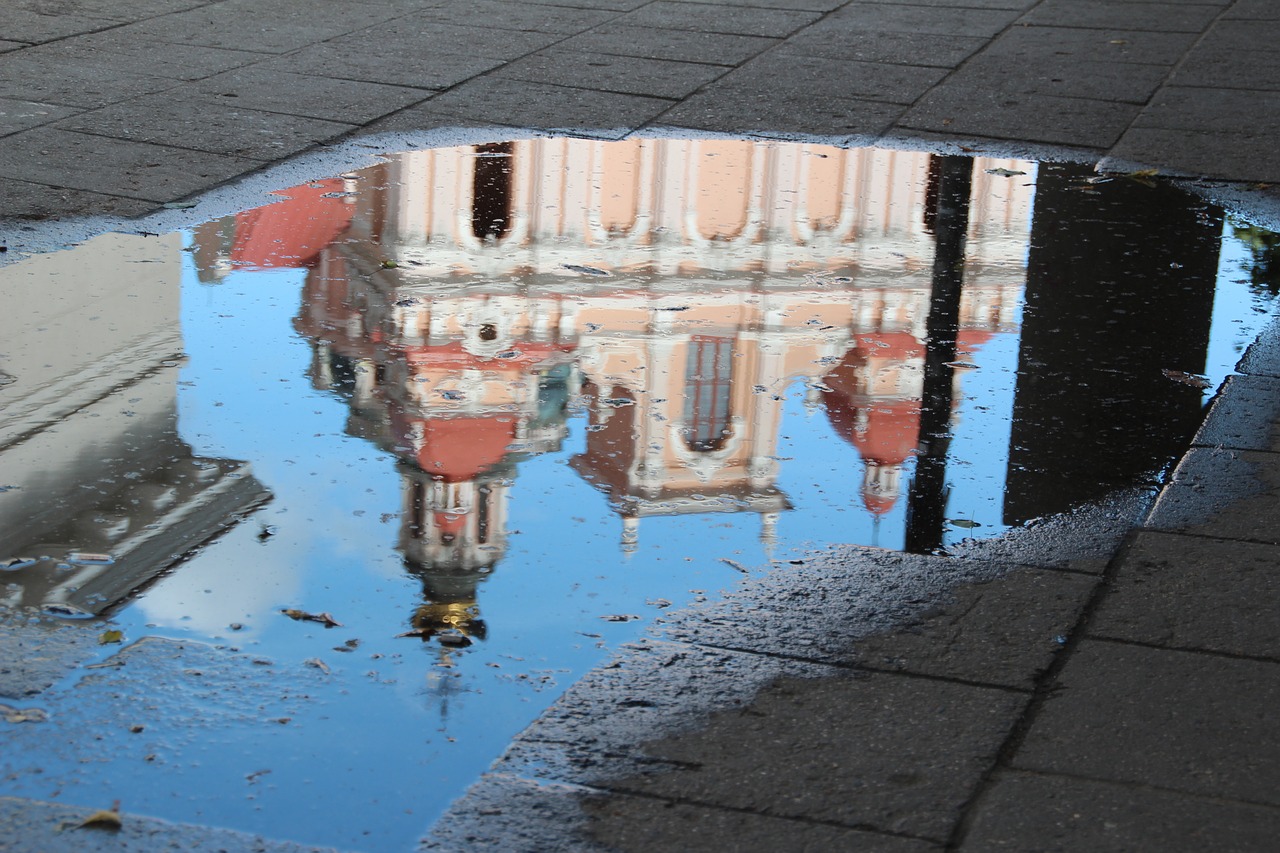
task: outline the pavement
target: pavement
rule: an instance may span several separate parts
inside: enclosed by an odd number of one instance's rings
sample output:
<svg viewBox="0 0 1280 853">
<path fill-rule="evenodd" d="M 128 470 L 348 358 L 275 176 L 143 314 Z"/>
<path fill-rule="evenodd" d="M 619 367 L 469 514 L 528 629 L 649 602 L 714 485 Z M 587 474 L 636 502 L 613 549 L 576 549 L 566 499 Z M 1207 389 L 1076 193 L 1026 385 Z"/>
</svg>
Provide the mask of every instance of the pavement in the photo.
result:
<svg viewBox="0 0 1280 853">
<path fill-rule="evenodd" d="M 836 547 L 784 576 L 763 567 L 725 601 L 676 614 L 569 690 L 424 837 L 423 849 L 1010 850 L 1271 850 L 1280 831 L 1280 523 L 1280 329 L 1273 328 L 1249 349 L 1155 505 L 1123 498 L 1060 527 L 1044 525 L 945 559 Z M 558 130 L 608 138 L 677 129 L 1077 159 L 1113 169 L 1155 168 L 1275 222 L 1280 165 L 1280 4 L 1271 0 L 1180 2 L 1033 0 L 752 0 L 748 2 L 419 0 L 137 0 L 11 0 L 0 40 L 0 236 L 11 249 L 38 244 L 44 229 L 94 216 L 137 217 L 319 152 L 455 127 Z M 873 636 L 841 632 L 854 592 L 891 580 L 917 603 Z M 142 827 L 110 849 L 154 849 L 156 845 L 270 848 L 190 826 L 147 836 Z M 26 817 L 58 807 L 0 799 L 0 823 L 17 849 L 54 849 Z"/>
</svg>

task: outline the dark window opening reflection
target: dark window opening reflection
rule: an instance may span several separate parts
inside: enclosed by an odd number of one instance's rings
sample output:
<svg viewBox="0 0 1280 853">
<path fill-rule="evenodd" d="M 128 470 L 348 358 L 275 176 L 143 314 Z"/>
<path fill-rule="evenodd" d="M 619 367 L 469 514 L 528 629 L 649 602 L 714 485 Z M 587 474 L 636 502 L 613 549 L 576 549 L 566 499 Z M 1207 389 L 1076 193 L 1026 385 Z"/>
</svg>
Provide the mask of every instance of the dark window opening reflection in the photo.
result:
<svg viewBox="0 0 1280 853">
<path fill-rule="evenodd" d="M 476 146 L 474 162 L 472 228 L 474 236 L 482 240 L 500 241 L 510 233 L 512 222 L 513 184 L 512 143 L 496 143 Z"/>
<path fill-rule="evenodd" d="M 690 341 L 685 374 L 685 440 L 689 448 L 698 452 L 710 452 L 722 449 L 731 431 L 731 408 L 733 339 L 722 337 L 694 336 Z"/>
</svg>

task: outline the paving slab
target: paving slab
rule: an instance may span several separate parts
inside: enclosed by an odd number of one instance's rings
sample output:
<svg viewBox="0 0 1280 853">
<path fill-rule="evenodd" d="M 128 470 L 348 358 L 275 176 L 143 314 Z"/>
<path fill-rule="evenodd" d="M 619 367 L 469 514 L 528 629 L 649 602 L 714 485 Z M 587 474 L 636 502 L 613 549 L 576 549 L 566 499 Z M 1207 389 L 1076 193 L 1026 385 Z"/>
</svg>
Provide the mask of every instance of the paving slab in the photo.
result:
<svg viewBox="0 0 1280 853">
<path fill-rule="evenodd" d="M 1262 90 L 1274 90 L 1280 86 L 1280 67 L 1277 63 L 1277 54 L 1269 51 L 1248 49 L 1245 45 L 1234 47 L 1202 44 L 1171 75 L 1171 82 L 1176 85 L 1196 87 L 1208 87 L 1223 90 L 1235 89 Z"/>
<path fill-rule="evenodd" d="M 42 184 L 5 177 L 0 183 L 0 211 L 4 211 L 4 215 L 19 220 L 37 220 L 81 217 L 88 210 L 97 214 L 130 217 L 141 215 L 154 209 L 154 203 L 143 200 Z M 14 237 L 10 234 L 6 238 L 11 245 Z"/>
<path fill-rule="evenodd" d="M 1280 515 L 1280 454 L 1213 448 L 1195 448 L 1184 456 L 1161 493 L 1145 524 L 1146 528 L 1280 545 L 1280 526 L 1274 522 Z"/>
<path fill-rule="evenodd" d="M 1137 850 L 1157 850 L 1172 853 L 1198 853 L 1205 850 L 1261 851 L 1270 850 L 1280 829 L 1280 810 L 1110 782 L 1019 772 L 1002 772 L 975 809 L 971 827 L 959 849 L 966 851 L 1016 850 L 1061 851 L 1091 851 L 1095 853 L 1126 853 Z"/>
<path fill-rule="evenodd" d="M 1022 24 L 1066 26 L 1101 29 L 1126 28 L 1179 32 L 1200 32 L 1207 28 L 1220 13 L 1227 1 L 1212 3 L 1151 3 L 1108 0 L 1044 0 L 1022 18 Z"/>
<path fill-rule="evenodd" d="M 1246 350 L 1236 368 L 1239 372 L 1252 375 L 1280 377 L 1280 319 L 1271 323 Z"/>
<path fill-rule="evenodd" d="M 351 123 L 364 123 L 425 99 L 431 92 L 421 89 L 294 74 L 253 67 L 226 72 L 187 85 L 181 90 L 199 96 L 201 100 L 216 99 L 234 99 L 236 107 Z"/>
<path fill-rule="evenodd" d="M 658 0 L 617 19 L 616 23 L 632 26 L 674 29 L 688 31 L 775 37 L 784 37 L 817 20 L 821 16 L 818 12 L 780 9 L 736 7 Z"/>
<path fill-rule="evenodd" d="M 747 35 L 686 31 L 663 28 L 630 26 L 609 23 L 560 42 L 559 47 L 569 50 L 658 59 L 705 63 L 732 66 L 743 62 L 780 43 L 778 39 Z"/>
<path fill-rule="evenodd" d="M 539 126 L 548 129 L 594 128 L 603 131 L 632 130 L 664 112 L 673 103 L 667 100 L 644 96 L 600 92 L 588 89 L 556 86 L 517 80 L 495 79 L 468 82 L 428 101 L 425 108 L 469 119 L 492 121 L 497 117 L 514 126 Z"/>
<path fill-rule="evenodd" d="M 171 88 L 177 85 L 175 79 L 116 71 L 88 60 L 66 61 L 53 57 L 29 56 L 25 50 L 0 55 L 0 88 L 8 98 L 83 108 L 94 108 Z"/>
<path fill-rule="evenodd" d="M 1274 627 L 1280 624 L 1280 547 L 1145 531 L 1139 533 L 1122 559 L 1105 595 L 1089 626 L 1090 635 L 1179 649 L 1201 650 L 1280 660 L 1280 637 Z"/>
<path fill-rule="evenodd" d="M 405 57 L 433 57 L 438 53 L 444 53 L 449 64 L 459 55 L 509 61 L 541 49 L 564 39 L 564 34 L 526 30 L 506 29 L 482 25 L 481 21 L 471 16 L 458 16 L 451 20 L 420 14 L 414 14 L 379 23 L 331 43 L 309 47 L 289 55 L 293 61 L 300 62 L 313 51 L 325 48 L 360 51 L 382 58 L 395 58 L 426 73 L 434 66 L 434 60 L 405 62 Z"/>
<path fill-rule="evenodd" d="M 590 88 L 600 91 L 678 99 L 690 94 L 725 73 L 722 66 L 682 61 L 675 61 L 566 50 L 558 46 L 505 65 L 496 76 L 564 86 L 579 86 L 590 80 Z"/>
<path fill-rule="evenodd" d="M 1019 19 L 1022 8 L 1007 9 L 949 8 L 942 6 L 870 2 L 853 2 L 831 14 L 827 20 L 851 30 L 865 30 L 879 32 L 899 32 L 991 38 Z"/>
<path fill-rule="evenodd" d="M 763 99 L 751 89 L 728 88 L 721 86 L 712 91 L 695 94 L 662 114 L 655 124 L 664 127 L 696 129 L 721 132 L 734 132 L 782 138 L 794 138 L 800 135 L 862 134 L 875 135 L 890 127 L 903 110 L 903 106 L 883 102 L 795 92 L 786 99 Z"/>
<path fill-rule="evenodd" d="M 772 97 L 788 100 L 794 97 L 809 96 L 867 100 L 905 105 L 910 105 L 945 76 L 946 70 L 941 68 L 811 57 L 770 51 L 723 76 L 710 91 L 728 89 L 753 93 L 757 96 L 766 88 L 773 93 Z"/>
<path fill-rule="evenodd" d="M 138 22 L 119 28 L 120 36 L 142 42 L 165 42 L 177 45 L 188 44 L 263 53 L 284 53 L 348 33 L 392 17 L 394 13 L 375 14 L 374 9 L 385 8 L 363 4 L 344 21 L 318 19 L 294 11 L 293 16 L 275 4 L 271 7 L 249 4 L 257 8 L 250 8 L 238 0 L 226 0 L 188 11 Z M 327 4 L 308 4 L 305 11 L 330 11 Z"/>
<path fill-rule="evenodd" d="M 1274 710 L 1280 700 L 1280 663 L 1236 659 L 1214 654 L 1168 650 L 1097 640 L 1083 640 L 1066 665 L 1011 762 L 1014 768 L 1144 785 L 1187 793 L 1272 806 L 1280 805 L 1280 741 L 1274 737 Z"/>
<path fill-rule="evenodd" d="M 124 5 L 110 0 L 75 0 L 71 2 L 55 0 L 12 0 L 8 5 L 43 14 L 64 14 L 69 10 L 78 15 L 114 21 L 135 20 L 183 11 L 210 4 L 210 0 L 137 0 Z"/>
<path fill-rule="evenodd" d="M 573 8 L 561 6 L 531 4 L 512 4 L 487 0 L 444 0 L 417 14 L 416 18 L 425 21 L 432 20 L 447 24 L 480 23 L 497 30 L 529 31 L 565 35 L 580 33 L 598 25 L 618 18 L 621 13 L 613 9 Z"/>
<path fill-rule="evenodd" d="M 260 69 L 364 83 L 383 84 L 434 90 L 442 90 L 503 65 L 502 60 L 463 52 L 451 44 L 450 51 L 432 50 L 430 63 L 405 62 L 403 55 L 383 52 L 371 52 L 358 41 L 337 40 L 308 48 L 259 65 Z"/>
<path fill-rule="evenodd" d="M 1280 378 L 1260 376 L 1230 376 L 1214 402 L 1205 421 L 1192 442 L 1197 446 L 1280 452 L 1280 436 L 1273 427 L 1280 419 Z"/>
<path fill-rule="evenodd" d="M 1228 180 L 1234 175 L 1248 174 L 1255 181 L 1280 182 L 1280 165 L 1271 156 L 1272 144 L 1269 136 L 1250 133 L 1206 132 L 1132 126 L 1112 147 L 1104 165 L 1108 169 L 1127 171 L 1137 168 L 1158 168 L 1163 174 L 1190 177 L 1200 176 Z"/>
<path fill-rule="evenodd" d="M 0 136 L 6 135 L 61 119 L 75 114 L 79 111 L 75 108 L 28 101 L 16 100 L 0 97 Z"/>
<path fill-rule="evenodd" d="M 198 121 L 191 118 L 190 96 L 186 94 L 161 93 L 135 99 L 83 114 L 57 124 L 60 129 L 93 134 L 124 140 L 138 141 L 262 160 L 275 159 L 302 151 L 351 131 L 356 126 L 317 119 L 242 108 L 238 99 L 228 99 L 220 103 L 210 99 L 203 102 Z"/>
<path fill-rule="evenodd" d="M 1222 16 L 1224 20 L 1233 20 L 1237 19 L 1254 20 L 1280 21 L 1280 8 L 1271 0 L 1235 0 Z"/>
<path fill-rule="evenodd" d="M 986 39 L 974 37 L 925 33 L 851 31 L 837 21 L 826 20 L 816 23 L 780 44 L 777 51 L 784 54 L 840 60 L 954 68 L 988 43 Z"/>
<path fill-rule="evenodd" d="M 702 729 L 647 744 L 646 753 L 671 765 L 656 767 L 650 774 L 612 781 L 612 789 L 781 817 L 806 818 L 859 829 L 872 829 L 941 842 L 948 837 L 970 792 L 1001 746 L 1026 697 L 1010 692 L 888 674 L 875 674 L 862 677 L 785 679 L 766 688 L 741 710 L 716 713 Z M 777 767 L 787 767 L 785 779 L 778 776 Z"/>
<path fill-rule="evenodd" d="M 932 90 L 898 121 L 899 128 L 1024 140 L 1092 148 L 1106 149 L 1117 142 L 1139 112 L 1139 106 L 1124 103 L 1042 95 L 1023 95 L 979 85 L 953 85 L 948 82 Z"/>
<path fill-rule="evenodd" d="M 134 34 L 119 28 L 61 40 L 31 49 L 24 54 L 28 58 L 41 58 L 71 65 L 82 64 L 105 71 L 182 80 L 198 79 L 212 74 L 261 61 L 265 58 L 262 53 L 225 48 L 208 47 L 191 44 L 178 45 L 150 40 L 141 40 Z"/>
<path fill-rule="evenodd" d="M 80 33 L 92 32 L 114 26 L 112 21 L 86 16 L 59 14 L 41 14 L 19 8 L 6 8 L 5 13 L 4 33 L 7 39 L 32 44 L 44 43 Z"/>
<path fill-rule="evenodd" d="M 1280 91 L 1255 90 L 1246 88 L 1229 89 L 1183 86 L 1165 86 L 1150 102 L 1134 122 L 1136 128 L 1161 128 L 1203 132 L 1204 127 L 1214 128 L 1214 132 L 1272 137 L 1280 132 Z"/>
<path fill-rule="evenodd" d="M 139 142 L 132 142 L 48 128 L 37 128 L 8 138 L 0 164 L 0 175 L 6 178 L 158 202 L 170 201 L 260 168 L 260 161 Z M 79 168 L 83 163 L 95 163 L 93 170 Z"/>
<path fill-rule="evenodd" d="M 1000 91 L 1002 95 L 1044 96 L 1120 102 L 1145 105 L 1161 86 L 1169 73 L 1169 66 L 1103 59 L 1090 60 L 1087 73 L 1079 73 L 1079 60 L 1073 57 L 1048 56 L 1032 57 L 1022 54 L 1002 54 L 985 53 L 972 59 L 946 82 L 946 86 L 978 91 Z"/>
<path fill-rule="evenodd" d="M 1079 29 L 1068 26 L 1020 25 L 1006 30 L 988 44 L 986 55 L 1019 56 L 1038 61 L 1047 56 L 1073 59 L 1081 63 L 1097 61 L 1166 65 L 1173 67 L 1197 41 L 1197 33 L 1176 33 L 1121 29 Z"/>
</svg>

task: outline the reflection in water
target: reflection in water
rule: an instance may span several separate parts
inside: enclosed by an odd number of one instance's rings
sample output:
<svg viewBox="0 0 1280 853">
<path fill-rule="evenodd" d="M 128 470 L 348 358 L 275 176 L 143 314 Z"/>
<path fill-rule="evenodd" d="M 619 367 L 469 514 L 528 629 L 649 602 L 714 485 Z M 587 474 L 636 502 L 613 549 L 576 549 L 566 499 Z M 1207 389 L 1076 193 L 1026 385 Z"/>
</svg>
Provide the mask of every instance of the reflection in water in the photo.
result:
<svg viewBox="0 0 1280 853">
<path fill-rule="evenodd" d="M 170 802 L 182 770 L 146 767 L 160 793 L 137 792 L 150 810 L 337 844 L 404 846 L 423 828 L 422 815 L 360 823 L 427 773 L 439 781 L 427 810 L 442 808 L 547 701 L 554 671 L 582 672 L 637 614 L 733 580 L 727 568 L 838 541 L 932 553 L 1153 481 L 1188 441 L 1200 417 L 1203 392 L 1168 379 L 1168 371 L 1222 378 L 1275 290 L 1275 235 L 1225 219 L 1212 207 L 1128 180 L 1097 182 L 1082 168 L 880 150 L 733 141 L 539 139 L 404 153 L 377 167 L 288 189 L 278 203 L 197 227 L 184 254 L 180 238 L 104 237 L 84 249 L 0 269 L 0 284 L 25 310 L 0 316 L 0 581 L 11 625 L 36 612 L 108 617 L 132 630 L 246 646 L 334 678 L 321 707 L 292 729 L 226 724 L 245 758 L 211 740 L 192 805 Z M 349 636 L 283 622 L 280 607 L 336 610 Z M 280 757 L 277 787 L 242 798 L 245 762 Z M 48 797 L 36 774 L 0 757 L 15 792 Z M 68 760 L 60 783 L 83 799 L 103 791 Z M 439 731 L 422 726 L 424 704 L 439 711 Z M 333 761 L 355 777 L 315 779 Z M 369 798 L 363 809 L 342 808 L 354 790 Z M 254 526 L 235 524 L 269 497 Z M 412 660 L 429 674 L 390 675 Z M 529 657 L 546 669 L 514 672 Z"/>
</svg>

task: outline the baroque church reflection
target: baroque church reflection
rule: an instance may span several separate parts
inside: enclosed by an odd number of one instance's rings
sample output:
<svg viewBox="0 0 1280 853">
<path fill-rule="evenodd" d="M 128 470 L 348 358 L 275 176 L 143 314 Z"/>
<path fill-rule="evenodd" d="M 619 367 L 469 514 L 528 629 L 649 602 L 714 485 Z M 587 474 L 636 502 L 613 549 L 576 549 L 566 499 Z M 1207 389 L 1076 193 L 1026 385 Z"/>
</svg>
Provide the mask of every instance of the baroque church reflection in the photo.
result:
<svg viewBox="0 0 1280 853">
<path fill-rule="evenodd" d="M 587 437 L 570 465 L 604 494 L 618 519 L 622 550 L 639 548 L 644 518 L 699 513 L 754 514 L 766 552 L 791 501 L 779 486 L 779 443 L 789 388 L 802 385 L 806 409 L 825 412 L 834 432 L 856 448 L 863 462 L 861 500 L 865 512 L 880 518 L 899 504 L 919 445 L 937 222 L 937 158 L 924 153 L 727 141 L 538 139 L 408 153 L 357 174 L 287 190 L 288 200 L 200 230 L 196 242 L 206 280 L 234 267 L 306 267 L 305 293 L 294 327 L 313 343 L 312 383 L 349 401 L 348 429 L 398 456 L 404 492 L 399 545 L 407 570 L 422 580 L 424 602 L 412 615 L 412 633 L 459 646 L 486 635 L 476 593 L 508 549 L 507 505 L 521 459 L 562 448 L 572 416 L 585 415 Z M 962 289 L 956 293 L 955 360 L 969 357 L 993 336 L 1017 332 L 1032 188 L 987 174 L 1000 163 L 966 160 L 981 191 L 963 227 L 968 238 Z"/>
</svg>

